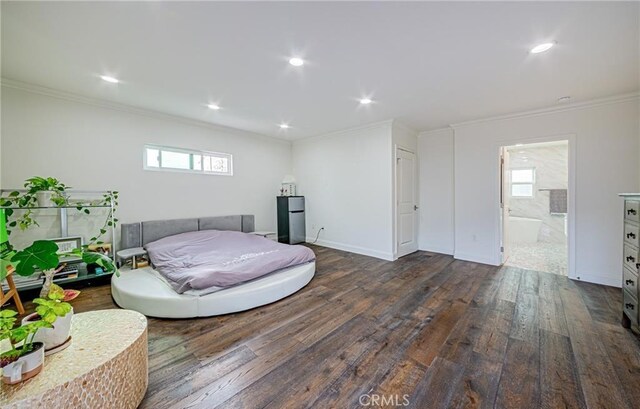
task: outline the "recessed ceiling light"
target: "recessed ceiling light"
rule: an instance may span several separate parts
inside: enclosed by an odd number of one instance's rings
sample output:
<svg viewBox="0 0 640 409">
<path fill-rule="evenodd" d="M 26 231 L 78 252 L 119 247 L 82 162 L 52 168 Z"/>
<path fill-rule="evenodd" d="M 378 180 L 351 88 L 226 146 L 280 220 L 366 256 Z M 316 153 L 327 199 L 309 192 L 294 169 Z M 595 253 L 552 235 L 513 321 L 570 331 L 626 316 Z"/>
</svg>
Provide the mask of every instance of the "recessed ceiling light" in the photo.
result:
<svg viewBox="0 0 640 409">
<path fill-rule="evenodd" d="M 556 43 L 550 42 L 548 43 L 544 43 L 537 45 L 530 50 L 530 53 L 535 54 L 544 52 L 552 48 L 555 44 Z"/>
<path fill-rule="evenodd" d="M 369 98 L 363 98 L 359 100 L 360 103 L 366 105 L 371 104 L 373 101 Z"/>
<path fill-rule="evenodd" d="M 304 61 L 302 58 L 296 57 L 294 57 L 289 59 L 289 63 L 294 66 L 298 67 L 304 65 Z"/>
<path fill-rule="evenodd" d="M 569 102 L 571 98 L 571 96 L 564 96 L 557 99 L 558 103 L 562 103 Z"/>
<path fill-rule="evenodd" d="M 221 107 L 216 104 L 208 104 L 207 107 L 213 110 L 219 110 L 220 108 Z"/>
<path fill-rule="evenodd" d="M 523 146 L 523 144 L 521 143 L 517 144 L 514 146 Z"/>
<path fill-rule="evenodd" d="M 100 78 L 105 81 L 111 83 L 118 83 L 120 82 L 117 78 L 110 76 L 105 75 L 101 75 Z"/>
<path fill-rule="evenodd" d="M 289 127 L 289 125 L 285 123 L 282 123 L 278 126 L 283 129 L 288 129 Z"/>
</svg>

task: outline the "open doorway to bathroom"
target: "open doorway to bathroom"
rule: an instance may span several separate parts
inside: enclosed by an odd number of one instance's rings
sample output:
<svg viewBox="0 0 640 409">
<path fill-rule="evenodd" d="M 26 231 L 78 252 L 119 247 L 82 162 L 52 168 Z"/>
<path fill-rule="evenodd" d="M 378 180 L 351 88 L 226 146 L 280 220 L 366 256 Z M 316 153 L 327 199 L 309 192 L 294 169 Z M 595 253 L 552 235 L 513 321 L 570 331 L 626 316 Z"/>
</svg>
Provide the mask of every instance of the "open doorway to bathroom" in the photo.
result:
<svg viewBox="0 0 640 409">
<path fill-rule="evenodd" d="M 501 174 L 502 244 L 503 264 L 510 266 L 568 276 L 568 226 L 569 158 L 569 143 L 565 140 L 551 142 L 524 144 L 502 147 L 501 152 Z"/>
</svg>

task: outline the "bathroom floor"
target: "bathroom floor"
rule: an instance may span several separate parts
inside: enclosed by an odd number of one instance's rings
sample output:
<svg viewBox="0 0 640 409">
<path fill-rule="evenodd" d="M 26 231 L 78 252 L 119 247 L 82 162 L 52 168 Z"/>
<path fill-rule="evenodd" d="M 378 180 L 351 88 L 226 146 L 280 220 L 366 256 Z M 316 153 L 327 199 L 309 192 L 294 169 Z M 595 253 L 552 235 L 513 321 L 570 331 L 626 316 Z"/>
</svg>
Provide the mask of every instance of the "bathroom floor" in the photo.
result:
<svg viewBox="0 0 640 409">
<path fill-rule="evenodd" d="M 535 243 L 519 243 L 511 245 L 511 253 L 505 264 L 509 266 L 567 276 L 567 266 L 568 264 L 566 244 L 556 243 L 537 242 Z"/>
</svg>

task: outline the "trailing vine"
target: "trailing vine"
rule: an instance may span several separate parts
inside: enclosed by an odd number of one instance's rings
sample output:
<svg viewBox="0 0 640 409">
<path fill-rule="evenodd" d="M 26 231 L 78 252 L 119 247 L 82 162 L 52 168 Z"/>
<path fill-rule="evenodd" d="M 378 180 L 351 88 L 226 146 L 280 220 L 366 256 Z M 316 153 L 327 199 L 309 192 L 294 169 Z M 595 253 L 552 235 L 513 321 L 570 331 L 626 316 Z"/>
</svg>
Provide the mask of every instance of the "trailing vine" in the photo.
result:
<svg viewBox="0 0 640 409">
<path fill-rule="evenodd" d="M 105 220 L 98 233 L 89 239 L 87 246 L 93 244 L 103 244 L 104 242 L 100 240 L 111 227 L 115 228 L 118 221 L 115 216 L 119 195 L 117 191 L 106 191 L 97 203 L 92 201 L 70 203 L 67 190 L 69 187 L 52 177 L 34 177 L 26 180 L 24 185 L 25 191 L 13 191 L 4 197 L 0 197 L 0 207 L 5 208 L 5 213 L 7 217 L 7 234 L 11 235 L 11 230 L 17 228 L 25 230 L 32 226 L 39 226 L 34 214 L 34 209 L 39 208 L 37 196 L 39 192 L 51 192 L 51 202 L 55 205 L 51 208 L 62 207 L 75 207 L 76 210 L 85 214 L 91 214 L 91 207 L 109 207 Z M 22 210 L 22 214 L 18 216 L 15 210 Z M 15 214 L 16 218 L 11 219 Z"/>
<path fill-rule="evenodd" d="M 105 206 L 110 206 L 113 202 L 113 206 L 109 207 L 109 210 L 107 216 L 103 225 L 99 230 L 99 234 L 89 239 L 89 244 L 85 245 L 87 246 L 91 244 L 103 244 L 104 242 L 99 239 L 107 233 L 107 229 L 112 227 L 115 228 L 117 224 L 118 220 L 115 216 L 118 204 L 118 199 L 119 195 L 117 191 L 107 191 L 103 196 L 101 203 Z M 90 214 L 89 208 L 84 208 L 83 210 L 85 214 Z M 79 211 L 82 209 L 81 206 L 76 207 Z"/>
</svg>

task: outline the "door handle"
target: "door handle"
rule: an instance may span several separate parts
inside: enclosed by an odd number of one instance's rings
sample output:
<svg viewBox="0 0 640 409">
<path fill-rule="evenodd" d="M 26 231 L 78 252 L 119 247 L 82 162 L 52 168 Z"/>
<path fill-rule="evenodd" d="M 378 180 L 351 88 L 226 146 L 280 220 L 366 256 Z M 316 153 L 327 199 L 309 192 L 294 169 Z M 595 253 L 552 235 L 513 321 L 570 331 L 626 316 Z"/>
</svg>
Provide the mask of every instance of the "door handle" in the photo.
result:
<svg viewBox="0 0 640 409">
<path fill-rule="evenodd" d="M 417 211 L 419 208 L 417 205 L 414 205 L 414 211 Z"/>
</svg>

